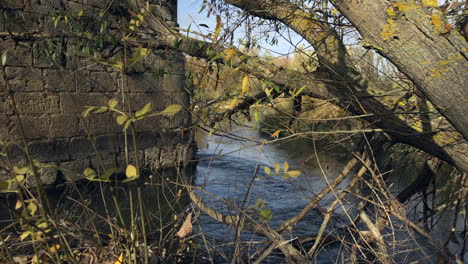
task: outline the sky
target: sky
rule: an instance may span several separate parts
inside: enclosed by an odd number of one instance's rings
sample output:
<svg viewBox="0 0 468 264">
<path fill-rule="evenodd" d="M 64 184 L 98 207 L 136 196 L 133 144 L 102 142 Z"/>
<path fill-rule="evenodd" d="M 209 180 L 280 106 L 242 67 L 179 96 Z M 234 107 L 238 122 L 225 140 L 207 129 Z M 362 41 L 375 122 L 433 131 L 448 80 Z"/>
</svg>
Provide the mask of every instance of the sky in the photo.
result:
<svg viewBox="0 0 468 264">
<path fill-rule="evenodd" d="M 190 27 L 191 30 L 197 31 L 201 31 L 206 34 L 210 32 L 203 27 L 198 27 L 195 25 L 203 24 L 207 24 L 210 28 L 211 32 L 214 31 L 216 24 L 216 18 L 213 16 L 207 17 L 207 13 L 205 9 L 201 14 L 199 12 L 202 6 L 203 0 L 180 0 L 178 3 L 178 21 L 180 28 L 186 29 Z M 292 53 L 294 50 L 293 46 L 283 39 L 279 39 L 279 42 L 277 46 L 272 46 L 266 43 L 261 43 L 261 46 L 263 46 L 270 50 L 274 55 L 280 56 L 285 54 Z M 296 36 L 292 37 L 293 42 L 298 43 L 300 42 L 300 38 Z"/>
</svg>

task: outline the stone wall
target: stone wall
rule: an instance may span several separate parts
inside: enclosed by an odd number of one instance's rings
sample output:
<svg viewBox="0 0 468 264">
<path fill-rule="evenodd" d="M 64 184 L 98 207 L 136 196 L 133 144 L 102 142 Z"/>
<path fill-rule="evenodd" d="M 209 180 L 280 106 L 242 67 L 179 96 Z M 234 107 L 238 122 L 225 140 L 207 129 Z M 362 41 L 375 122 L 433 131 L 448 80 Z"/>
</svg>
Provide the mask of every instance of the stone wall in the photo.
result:
<svg viewBox="0 0 468 264">
<path fill-rule="evenodd" d="M 172 104 L 182 105 L 184 109 L 172 117 L 156 116 L 139 121 L 135 127 L 137 154 L 141 163 L 152 169 L 164 168 L 186 163 L 193 155 L 192 137 L 189 130 L 183 129 L 190 125 L 190 115 L 188 111 L 189 97 L 184 87 L 185 77 L 184 57 L 181 53 L 171 50 L 153 51 L 124 75 L 119 70 L 81 54 L 84 45 L 99 49 L 100 54 L 111 54 L 123 46 L 115 45 L 112 50 L 95 39 L 77 39 L 75 35 L 90 32 L 99 35 L 104 21 L 108 21 L 104 30 L 111 35 L 116 33 L 118 28 L 129 23 L 131 16 L 122 1 L 116 1 L 112 7 L 108 5 L 113 1 L 93 0 L 1 0 L 0 5 L 0 30 L 3 34 L 0 45 L 0 54 L 8 50 L 5 72 L 0 78 L 0 89 L 2 93 L 0 104 L 0 139 L 8 144 L 7 150 L 9 161 L 3 161 L 3 167 L 13 164 L 26 164 L 25 152 L 21 143 L 22 135 L 18 120 L 14 114 L 12 102 L 5 91 L 7 84 L 16 104 L 24 129 L 24 133 L 32 158 L 48 166 L 41 171 L 45 184 L 53 183 L 62 173 L 57 167 L 81 172 L 88 167 L 101 171 L 100 160 L 108 168 L 117 167 L 122 168 L 126 165 L 125 148 L 129 153 L 129 162 L 134 163 L 135 156 L 130 128 L 127 133 L 128 144 L 126 148 L 122 127 L 116 123 L 116 114 L 108 112 L 90 115 L 84 119 L 81 114 L 87 106 L 106 106 L 109 99 L 118 98 L 120 109 L 127 108 L 134 112 L 151 101 L 155 113 Z M 177 6 L 175 0 L 154 0 L 152 6 L 162 19 L 174 26 L 176 22 Z M 129 46 L 127 53 L 133 53 Z M 4 171 L 4 178 L 9 175 Z"/>
</svg>

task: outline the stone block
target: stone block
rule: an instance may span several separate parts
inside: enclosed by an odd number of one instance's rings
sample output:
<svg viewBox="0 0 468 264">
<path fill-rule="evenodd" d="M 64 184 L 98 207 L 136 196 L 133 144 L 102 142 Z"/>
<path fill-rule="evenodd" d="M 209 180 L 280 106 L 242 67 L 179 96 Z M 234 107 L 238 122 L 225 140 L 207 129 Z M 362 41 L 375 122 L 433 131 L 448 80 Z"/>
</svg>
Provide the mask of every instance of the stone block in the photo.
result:
<svg viewBox="0 0 468 264">
<path fill-rule="evenodd" d="M 99 114 L 92 114 L 85 118 L 84 121 L 86 125 L 87 126 L 83 126 L 83 122 L 80 122 L 80 125 L 81 131 L 89 133 L 92 135 L 99 135 L 115 133 L 115 122 L 113 118 L 111 113 L 103 113 Z"/>
<path fill-rule="evenodd" d="M 155 132 L 160 131 L 163 127 L 163 123 L 164 117 L 158 116 L 153 116 L 151 117 L 147 117 L 141 120 L 138 120 L 135 124 L 135 128 L 136 132 Z"/>
<path fill-rule="evenodd" d="M 142 93 L 151 92 L 161 92 L 163 87 L 162 84 L 162 79 L 160 78 L 155 77 L 153 73 L 147 72 L 149 73 L 134 73 L 128 76 L 128 80 L 129 90 L 132 92 Z"/>
<path fill-rule="evenodd" d="M 170 105 L 170 100 L 167 100 L 170 98 L 165 98 L 163 93 L 132 93 L 128 95 L 128 96 L 131 108 L 131 111 L 136 111 L 140 109 L 150 102 L 152 103 L 152 111 L 155 112 L 163 110 L 167 105 Z"/>
<path fill-rule="evenodd" d="M 163 18 L 166 22 L 167 21 L 173 20 L 173 14 L 170 8 L 166 6 L 158 5 L 152 5 L 153 9 L 152 9 L 154 14 L 159 17 Z"/>
<path fill-rule="evenodd" d="M 66 161 L 70 159 L 69 155 L 68 146 L 68 140 L 62 139 L 56 139 L 58 140 L 46 141 L 34 141 L 29 143 L 28 146 L 31 155 L 33 159 L 40 162 L 57 161 Z"/>
<path fill-rule="evenodd" d="M 38 14 L 43 14 L 41 15 L 50 14 L 51 9 L 52 10 L 54 10 L 53 2 L 55 2 L 56 1 L 40 0 L 36 0 L 34 1 L 26 1 L 25 9 L 28 13 L 32 12 Z"/>
<path fill-rule="evenodd" d="M 8 128 L 10 120 L 6 115 L 0 113 L 0 140 L 7 142 L 9 141 L 9 137 Z"/>
<path fill-rule="evenodd" d="M 175 51 L 167 51 L 161 54 L 160 55 L 160 67 L 164 69 L 165 73 L 171 75 L 176 75 L 185 76 L 185 59 L 182 53 Z"/>
<path fill-rule="evenodd" d="M 108 101 L 111 97 L 111 96 L 98 93 L 81 94 L 67 93 L 60 93 L 60 108 L 62 113 L 67 114 L 80 114 L 86 110 L 85 106 L 106 106 Z"/>
<path fill-rule="evenodd" d="M 10 143 L 6 148 L 6 153 L 9 160 L 15 165 L 19 167 L 24 166 L 28 163 L 27 160 L 26 152 L 25 152 L 22 144 L 18 143 Z"/>
<path fill-rule="evenodd" d="M 95 139 L 97 150 L 98 148 L 99 153 L 105 154 L 112 153 L 116 153 L 118 150 L 118 139 L 117 135 L 100 135 L 102 136 L 97 136 Z"/>
<path fill-rule="evenodd" d="M 0 115 L 5 115 L 7 112 L 7 96 L 0 96 Z M 0 89 L 2 89 L 4 88 L 0 86 Z"/>
<path fill-rule="evenodd" d="M 79 73 L 61 70 L 44 70 L 44 74 L 45 86 L 46 89 L 55 92 L 75 92 L 77 89 L 77 80 L 86 80 L 87 76 L 81 72 Z"/>
<path fill-rule="evenodd" d="M 112 153 L 114 154 L 110 154 L 100 155 L 100 160 L 96 157 L 91 158 L 90 161 L 90 165 L 89 167 L 94 169 L 98 174 L 100 176 L 102 176 L 105 172 L 102 167 L 103 165 L 106 171 L 113 168 L 117 168 L 121 167 L 117 163 L 117 153 Z"/>
<path fill-rule="evenodd" d="M 138 132 L 135 134 L 136 140 L 136 145 L 138 150 L 142 150 L 146 148 L 157 146 L 160 138 L 157 132 Z M 124 152 L 126 147 L 125 142 L 125 138 L 123 134 L 119 134 L 117 137 L 118 152 Z M 134 149 L 133 138 L 130 132 L 128 132 L 127 135 L 127 149 L 133 151 Z"/>
<path fill-rule="evenodd" d="M 126 162 L 125 153 L 120 152 L 117 156 L 117 164 L 122 168 L 126 168 Z M 145 155 L 144 150 L 141 150 L 137 152 L 137 157 L 139 160 L 140 168 L 144 163 L 145 159 Z M 135 157 L 135 153 L 134 151 L 130 151 L 128 152 L 128 156 L 129 164 L 136 166 Z"/>
<path fill-rule="evenodd" d="M 23 114 L 39 116 L 45 114 L 57 114 L 60 112 L 59 105 L 59 97 L 54 95 L 48 95 L 45 93 L 24 93 L 15 93 L 14 96 L 19 113 L 23 115 Z"/>
<path fill-rule="evenodd" d="M 117 75 L 116 73 L 102 72 L 92 72 L 91 75 L 91 79 L 92 91 L 97 92 L 114 92 L 118 90 L 118 80 Z"/>
<path fill-rule="evenodd" d="M 74 137 L 80 135 L 80 121 L 77 114 L 68 115 L 66 114 L 54 114 L 50 116 L 51 120 L 51 123 L 49 136 L 53 138 L 68 137 Z"/>
<path fill-rule="evenodd" d="M 16 43 L 12 41 L 6 40 L 8 41 L 2 41 L 0 48 L 0 53 L 2 53 L 6 50 L 8 50 L 8 55 L 6 63 L 6 67 L 24 67 L 32 65 L 32 53 L 31 44 L 27 42 L 26 43 L 22 42 Z M 12 32 L 20 32 L 16 31 L 12 30 Z"/>
<path fill-rule="evenodd" d="M 46 138 L 49 134 L 50 118 L 47 114 L 43 116 L 21 116 L 22 123 L 25 129 L 25 138 L 27 139 Z M 21 132 L 15 120 L 11 120 L 9 126 L 9 130 L 10 140 L 18 140 L 22 139 Z"/>
<path fill-rule="evenodd" d="M 95 156 L 96 154 L 90 140 L 84 137 L 76 137 L 78 138 L 73 138 L 70 140 L 69 147 L 69 151 L 71 160 L 75 160 L 84 159 Z"/>
<path fill-rule="evenodd" d="M 65 180 L 70 182 L 71 181 L 76 181 L 84 178 L 83 177 L 82 174 L 84 170 L 90 166 L 90 164 L 89 160 L 85 159 L 86 160 L 76 160 L 64 162 L 58 165 L 59 169 L 64 177 Z"/>
<path fill-rule="evenodd" d="M 38 172 L 39 172 L 41 180 L 42 185 L 52 185 L 56 181 L 59 171 L 56 164 L 54 163 L 46 163 L 44 167 L 40 168 Z M 38 185 L 34 177 L 30 177 L 26 183 L 26 186 L 30 187 L 34 187 Z"/>
<path fill-rule="evenodd" d="M 92 87 L 92 82 L 90 74 L 90 72 L 86 70 L 80 70 L 74 72 L 74 83 L 76 87 L 77 92 L 80 93 L 84 93 L 91 92 L 93 88 Z"/>
<path fill-rule="evenodd" d="M 0 3 L 0 8 L 17 9 L 24 9 L 25 5 L 23 0 L 2 0 Z"/>
<path fill-rule="evenodd" d="M 161 168 L 165 168 L 174 167 L 176 164 L 177 166 L 177 154 L 175 148 L 175 146 L 165 146 L 161 148 L 160 153 L 160 166 Z"/>
<path fill-rule="evenodd" d="M 48 49 L 46 43 L 41 41 L 42 42 L 36 42 L 33 44 L 32 55 L 32 62 L 34 67 L 43 68 L 50 68 L 55 66 L 58 65 L 57 61 L 46 54 L 46 49 Z"/>
<path fill-rule="evenodd" d="M 176 152 L 177 162 L 182 165 L 186 165 L 194 159 L 196 151 L 196 147 L 193 145 L 181 144 L 176 146 Z"/>
<path fill-rule="evenodd" d="M 184 143 L 187 138 L 187 136 L 182 132 L 160 132 L 159 134 L 159 138 L 158 145 L 163 146 L 174 146 L 179 144 Z"/>
<path fill-rule="evenodd" d="M 163 89 L 165 92 L 178 93 L 184 92 L 185 82 L 185 77 L 184 75 L 166 74 L 165 74 L 163 78 Z"/>
<path fill-rule="evenodd" d="M 6 74 L 9 81 L 9 85 L 11 90 L 17 92 L 25 92 L 38 91 L 42 91 L 44 87 L 42 77 L 42 70 L 29 67 L 26 68 L 22 67 L 6 67 Z"/>
<path fill-rule="evenodd" d="M 153 148 L 148 148 L 144 150 L 145 152 L 145 160 L 144 165 L 147 166 L 152 169 L 155 170 L 159 169 L 160 165 L 160 148 L 158 147 L 151 147 Z"/>
</svg>

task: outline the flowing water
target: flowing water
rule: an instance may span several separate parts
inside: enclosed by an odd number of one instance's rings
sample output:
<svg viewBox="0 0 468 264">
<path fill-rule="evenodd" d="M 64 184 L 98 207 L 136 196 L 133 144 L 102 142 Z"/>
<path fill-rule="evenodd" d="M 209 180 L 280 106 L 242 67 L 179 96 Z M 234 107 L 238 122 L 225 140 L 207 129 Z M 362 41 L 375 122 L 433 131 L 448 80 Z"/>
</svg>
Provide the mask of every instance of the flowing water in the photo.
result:
<svg viewBox="0 0 468 264">
<path fill-rule="evenodd" d="M 334 180 L 343 164 L 347 161 L 347 153 L 337 148 L 326 151 L 318 148 L 315 156 L 313 141 L 306 139 L 299 139 L 274 145 L 259 145 L 249 140 L 245 141 L 216 136 L 210 136 L 203 138 L 207 141 L 199 143 L 198 162 L 195 173 L 195 184 L 203 187 L 207 194 L 202 194 L 205 203 L 226 214 L 232 213 L 237 214 L 233 208 L 229 208 L 218 198 L 223 198 L 232 202 L 238 207 L 244 209 L 254 205 L 258 198 L 266 202 L 264 209 L 272 210 L 272 219 L 267 223 L 274 228 L 289 218 L 298 214 L 310 200 L 316 194 L 327 185 L 326 179 L 330 182 Z M 235 233 L 233 228 L 227 228 L 206 215 L 202 215 L 201 220 L 203 231 L 209 240 L 219 244 L 232 242 Z M 312 234 L 317 232 L 322 220 L 321 213 L 317 210 L 310 213 L 299 227 L 297 232 L 287 234 L 285 239 L 291 240 L 307 234 Z M 272 164 L 277 163 L 283 168 L 284 161 L 288 162 L 289 170 L 299 170 L 303 173 L 297 178 L 285 179 L 281 176 L 267 175 L 264 171 L 265 166 L 271 167 L 271 172 L 275 171 Z M 264 139 L 256 130 L 241 128 L 234 128 L 231 134 L 259 142 Z M 320 263 L 333 263 L 337 260 L 328 258 L 328 254 L 332 256 L 338 255 L 330 252 L 319 257 Z M 243 241 L 259 241 L 259 237 L 245 232 L 242 236 Z M 332 221 L 331 227 L 341 226 L 345 223 L 340 221 Z M 333 196 L 324 198 L 322 204 L 326 204 Z M 334 219 L 346 221 L 342 216 Z M 252 181 L 251 193 L 247 192 Z M 224 251 L 229 251 L 230 247 L 225 247 Z M 253 175 L 257 178 L 252 182 Z M 249 249 L 254 252 L 255 247 Z M 337 212 L 338 216 L 343 215 Z M 323 177 L 324 173 L 328 177 Z"/>
<path fill-rule="evenodd" d="M 297 139 L 290 141 L 282 141 L 277 144 L 262 145 L 257 143 L 272 137 L 262 137 L 257 130 L 238 127 L 231 130 L 235 138 L 204 135 L 198 139 L 199 149 L 195 169 L 186 171 L 186 175 L 194 179 L 192 183 L 204 189 L 197 194 L 202 197 L 204 203 L 224 214 L 239 214 L 238 208 L 251 213 L 259 209 L 271 210 L 271 220 L 267 222 L 273 229 L 284 221 L 298 214 L 310 200 L 338 175 L 339 171 L 349 159 L 349 153 L 343 148 L 324 145 L 314 145 L 313 141 L 306 139 Z M 215 263 L 226 263 L 225 259 L 213 249 L 221 251 L 229 258 L 232 253 L 232 242 L 235 237 L 235 229 L 224 225 L 202 213 L 196 222 L 196 230 L 204 233 L 204 238 L 198 241 L 204 249 L 213 254 Z M 166 194 L 160 191 L 161 185 L 142 185 L 141 192 L 150 212 L 155 207 L 164 211 L 157 213 L 160 221 L 171 218 L 173 214 L 182 211 L 191 204 L 187 196 L 182 197 L 176 205 L 171 203 Z M 285 240 L 294 240 L 302 236 L 317 233 L 323 218 L 321 208 L 325 208 L 335 198 L 331 193 L 321 201 L 318 207 L 309 214 L 293 232 L 282 233 Z M 100 194 L 90 202 L 90 207 L 103 213 L 105 205 L 102 196 L 108 205 L 113 203 L 111 193 L 119 197 L 124 218 L 129 215 L 129 188 L 114 186 L 108 188 L 109 192 L 99 193 L 99 188 L 87 189 L 89 193 Z M 427 247 L 427 241 L 416 235 L 411 240 L 419 242 L 410 242 L 399 248 L 394 248 L 394 251 L 409 250 L 398 257 L 401 263 L 409 263 L 424 257 L 424 253 L 413 253 L 412 248 Z M 334 216 L 326 230 L 331 230 L 350 224 L 348 214 L 354 215 L 353 209 L 354 199 L 350 197 L 342 202 L 348 208 L 346 212 L 340 207 L 334 211 Z M 341 263 L 340 254 L 343 244 L 333 243 L 316 256 L 317 263 Z M 288 163 L 289 170 L 299 170 L 302 174 L 296 178 L 285 179 L 281 176 L 266 175 L 263 167 L 270 167 L 274 173 L 274 164 L 277 163 L 284 167 L 284 162 Z M 241 233 L 241 240 L 249 243 L 244 244 L 244 253 L 252 254 L 258 248 L 255 243 L 264 239 L 249 232 Z M 76 205 L 74 202 L 63 198 L 63 193 L 50 191 L 50 198 L 67 210 Z M 0 205 L 0 227 L 9 223 L 11 216 L 5 208 Z M 280 257 L 274 255 L 264 263 L 279 263 L 283 261 Z M 165 178 L 173 178 L 175 172 L 169 170 L 159 175 Z M 392 235 L 400 240 L 409 234 L 406 230 Z M 262 208 L 255 207 L 256 202 L 260 199 L 265 202 Z M 235 206 L 227 206 L 220 198 L 228 200 Z M 343 187 L 347 184 L 346 180 L 338 187 Z M 174 198 L 177 190 L 173 190 Z M 254 217 L 259 221 L 258 215 Z"/>
</svg>

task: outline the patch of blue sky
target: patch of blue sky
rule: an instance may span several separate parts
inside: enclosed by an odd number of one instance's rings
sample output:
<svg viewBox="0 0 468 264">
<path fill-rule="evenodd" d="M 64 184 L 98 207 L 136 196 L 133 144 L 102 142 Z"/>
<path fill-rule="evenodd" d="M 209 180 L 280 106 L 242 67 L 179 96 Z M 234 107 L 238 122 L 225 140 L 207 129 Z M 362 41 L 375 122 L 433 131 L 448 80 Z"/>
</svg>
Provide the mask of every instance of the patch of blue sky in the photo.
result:
<svg viewBox="0 0 468 264">
<path fill-rule="evenodd" d="M 180 28 L 202 33 L 202 34 L 206 35 L 213 32 L 216 26 L 216 17 L 212 15 L 208 17 L 206 9 L 201 12 L 203 1 L 201 0 L 183 0 L 178 2 L 178 21 Z M 252 37 L 259 39 L 258 40 L 261 47 L 260 54 L 267 52 L 274 56 L 284 56 L 293 53 L 297 47 L 301 46 L 307 48 L 308 44 L 299 36 L 294 32 L 286 28 L 282 33 L 277 36 L 278 41 L 276 45 L 271 45 L 264 36 L 260 32 Z M 239 27 L 237 34 L 235 34 L 235 45 L 239 46 L 243 39 L 238 36 L 244 36 L 244 27 Z M 188 34 L 193 37 L 202 38 L 193 34 Z M 199 25 L 207 25 L 210 27 L 208 28 Z"/>
</svg>

